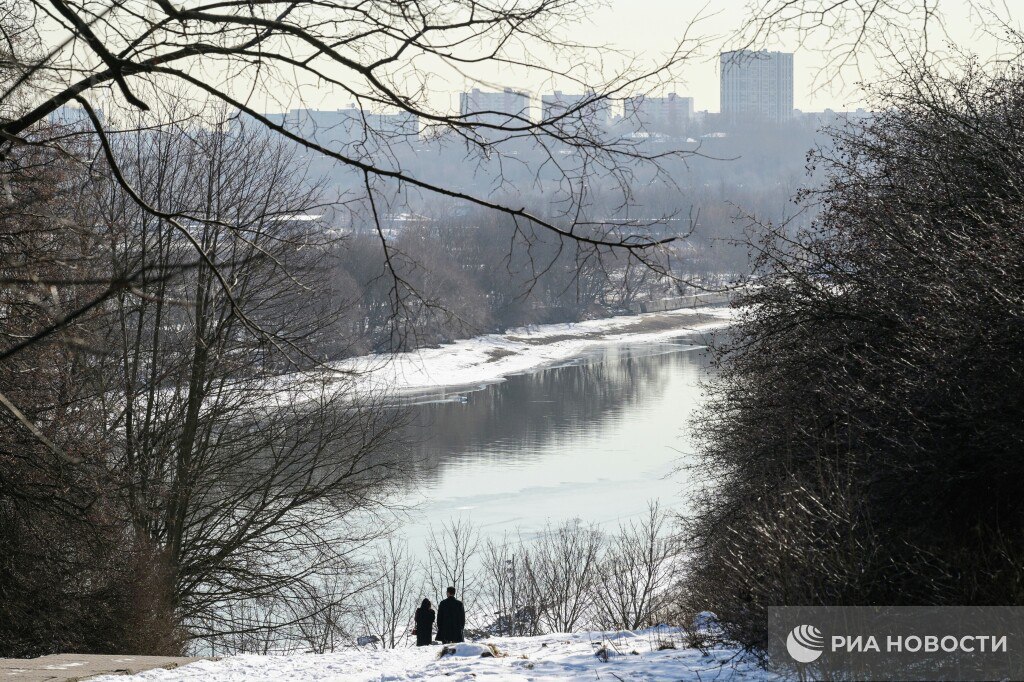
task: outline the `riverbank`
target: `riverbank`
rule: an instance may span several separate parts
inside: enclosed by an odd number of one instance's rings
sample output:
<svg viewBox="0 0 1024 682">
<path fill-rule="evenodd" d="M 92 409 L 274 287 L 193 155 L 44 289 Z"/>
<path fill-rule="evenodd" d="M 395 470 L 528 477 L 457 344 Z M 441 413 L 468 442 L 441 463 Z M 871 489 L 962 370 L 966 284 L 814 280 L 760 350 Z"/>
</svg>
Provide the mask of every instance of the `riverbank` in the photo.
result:
<svg viewBox="0 0 1024 682">
<path fill-rule="evenodd" d="M 695 308 L 616 317 L 572 323 L 540 325 L 511 329 L 504 333 L 479 336 L 438 347 L 391 355 L 372 355 L 349 359 L 335 364 L 333 369 L 354 376 L 354 387 L 357 391 L 393 393 L 411 395 L 448 390 L 479 388 L 515 375 L 568 361 L 595 347 L 624 343 L 656 342 L 709 332 L 731 324 L 735 310 L 724 306 Z"/>
</svg>

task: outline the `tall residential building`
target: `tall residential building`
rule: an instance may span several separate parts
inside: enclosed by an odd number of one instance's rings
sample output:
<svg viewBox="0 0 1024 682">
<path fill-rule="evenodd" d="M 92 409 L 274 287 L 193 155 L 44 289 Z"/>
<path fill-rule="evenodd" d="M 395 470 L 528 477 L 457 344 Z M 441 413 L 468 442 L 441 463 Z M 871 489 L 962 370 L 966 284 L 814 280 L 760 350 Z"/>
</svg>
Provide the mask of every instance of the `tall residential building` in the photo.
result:
<svg viewBox="0 0 1024 682">
<path fill-rule="evenodd" d="M 793 53 L 739 50 L 720 54 L 721 93 L 720 97 L 721 113 L 727 120 L 770 121 L 783 121 L 792 118 L 794 108 L 793 69 Z"/>
<path fill-rule="evenodd" d="M 556 90 L 551 94 L 541 96 L 542 120 L 550 120 L 560 116 L 564 117 L 565 122 L 570 125 L 581 124 L 587 127 L 595 126 L 607 126 L 611 119 L 609 101 L 605 98 L 597 98 L 593 92 L 589 92 L 582 94 L 567 94 Z"/>
<path fill-rule="evenodd" d="M 530 98 L 528 94 L 507 88 L 500 92 L 486 92 L 475 88 L 468 92 L 460 93 L 460 115 L 471 117 L 476 120 L 494 125 L 503 125 L 514 123 L 513 119 L 530 119 Z"/>
<path fill-rule="evenodd" d="M 678 135 L 684 133 L 693 115 L 693 97 L 680 97 L 675 93 L 670 93 L 664 97 L 656 97 L 645 95 L 641 95 L 627 99 L 624 104 L 624 117 L 635 122 L 642 130 L 670 135 Z"/>
</svg>

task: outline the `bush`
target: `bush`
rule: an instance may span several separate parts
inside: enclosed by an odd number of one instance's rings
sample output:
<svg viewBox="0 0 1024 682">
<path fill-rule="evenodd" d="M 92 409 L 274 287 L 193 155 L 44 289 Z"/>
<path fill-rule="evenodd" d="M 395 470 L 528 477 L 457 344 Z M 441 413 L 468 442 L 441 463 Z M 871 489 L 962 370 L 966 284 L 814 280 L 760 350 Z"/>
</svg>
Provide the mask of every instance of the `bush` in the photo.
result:
<svg viewBox="0 0 1024 682">
<path fill-rule="evenodd" d="M 693 550 L 684 608 L 716 610 L 727 633 L 755 649 L 764 644 L 766 606 L 809 604 L 1019 604 L 1024 596 L 1024 498 L 1019 493 L 1024 470 L 1024 228 L 1024 73 L 1016 67 L 994 76 L 971 62 L 955 80 L 930 73 L 910 73 L 883 98 L 882 112 L 863 127 L 837 131 L 835 148 L 815 156 L 828 178 L 823 190 L 802 198 L 822 211 L 813 229 L 794 235 L 783 226 L 763 226 L 755 268 L 763 287 L 746 297 L 740 323 L 716 350 L 720 379 L 701 422 L 702 452 L 699 468 L 710 484 L 690 525 Z"/>
<path fill-rule="evenodd" d="M 122 533 L 99 522 L 96 518 L 78 519 L 37 511 L 13 510 L 11 505 L 0 505 L 0 657 L 34 657 L 53 653 L 78 652 L 117 654 L 181 655 L 182 639 L 168 594 L 168 584 L 158 568 L 163 565 L 152 553 L 132 542 L 122 542 Z"/>
</svg>

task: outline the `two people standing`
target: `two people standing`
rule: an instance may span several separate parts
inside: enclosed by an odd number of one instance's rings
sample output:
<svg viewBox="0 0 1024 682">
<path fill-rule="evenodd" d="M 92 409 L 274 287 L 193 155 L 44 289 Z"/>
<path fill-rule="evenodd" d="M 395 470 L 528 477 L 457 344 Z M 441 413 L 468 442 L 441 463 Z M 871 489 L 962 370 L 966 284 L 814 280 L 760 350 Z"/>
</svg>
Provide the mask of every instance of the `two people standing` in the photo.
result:
<svg viewBox="0 0 1024 682">
<path fill-rule="evenodd" d="M 437 628 L 437 639 L 443 643 L 455 643 L 464 641 L 465 612 L 463 603 L 455 597 L 455 587 L 447 587 L 447 597 L 439 604 L 436 616 Z M 435 619 L 435 613 L 429 599 L 424 599 L 420 607 L 415 613 L 415 631 L 418 647 L 432 644 L 432 632 Z"/>
</svg>

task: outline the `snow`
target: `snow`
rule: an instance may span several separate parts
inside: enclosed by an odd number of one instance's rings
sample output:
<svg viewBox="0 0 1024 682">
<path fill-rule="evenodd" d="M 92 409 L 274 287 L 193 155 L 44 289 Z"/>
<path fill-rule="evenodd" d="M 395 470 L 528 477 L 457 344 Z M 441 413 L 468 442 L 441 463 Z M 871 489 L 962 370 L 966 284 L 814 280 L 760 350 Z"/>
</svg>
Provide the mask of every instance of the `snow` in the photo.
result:
<svg viewBox="0 0 1024 682">
<path fill-rule="evenodd" d="M 589 632 L 514 638 L 491 638 L 482 643 L 459 644 L 456 655 L 439 656 L 441 646 L 413 647 L 385 650 L 357 646 L 327 654 L 302 654 L 282 656 L 242 655 L 198 662 L 170 670 L 152 670 L 132 676 L 109 676 L 94 678 L 92 682 L 143 682 L 168 681 L 225 682 L 285 680 L 300 682 L 319 680 L 355 682 L 429 680 L 473 681 L 626 680 L 671 680 L 699 682 L 710 680 L 772 680 L 779 679 L 758 667 L 754 661 L 733 648 L 721 646 L 702 651 L 684 647 L 685 635 L 672 627 L 631 632 Z M 502 657 L 481 657 L 480 653 L 493 651 L 486 643 L 496 647 Z M 673 642 L 677 648 L 661 649 L 664 642 Z M 597 655 L 603 649 L 608 655 Z"/>
<path fill-rule="evenodd" d="M 490 655 L 493 656 L 497 650 L 499 656 L 502 653 L 500 649 L 493 648 L 481 643 L 473 642 L 465 642 L 443 647 L 441 654 L 459 657 L 473 657 L 478 658 Z"/>
<path fill-rule="evenodd" d="M 320 370 L 279 375 L 265 385 L 263 404 L 271 408 L 319 400 L 324 392 L 356 400 L 369 396 L 429 396 L 433 400 L 464 400 L 463 392 L 476 390 L 514 376 L 579 359 L 592 349 L 626 343 L 660 342 L 726 327 L 733 323 L 736 310 L 723 306 L 699 307 L 598 319 L 574 323 L 536 325 L 511 329 L 503 333 L 482 335 L 431 348 L 425 348 L 410 352 L 366 355 L 331 363 L 325 372 Z"/>
<path fill-rule="evenodd" d="M 355 377 L 355 392 L 422 393 L 448 387 L 478 387 L 500 381 L 507 377 L 560 363 L 578 357 L 591 347 L 628 342 L 654 342 L 728 326 L 735 311 L 726 307 L 701 307 L 664 312 L 607 318 L 573 323 L 541 325 L 512 329 L 502 334 L 489 334 L 459 341 L 439 347 L 392 355 L 367 355 L 336 363 L 332 368 Z"/>
<path fill-rule="evenodd" d="M 700 611 L 694 618 L 692 626 L 696 631 L 706 632 L 710 634 L 717 634 L 719 626 L 718 624 L 719 620 L 715 613 L 708 611 Z"/>
</svg>

